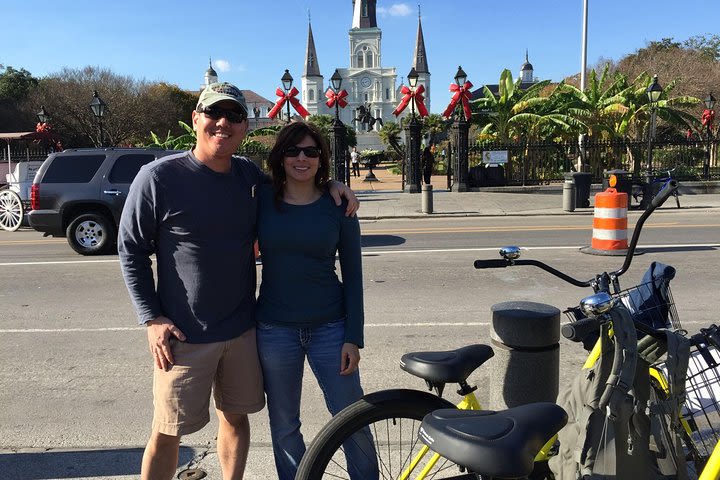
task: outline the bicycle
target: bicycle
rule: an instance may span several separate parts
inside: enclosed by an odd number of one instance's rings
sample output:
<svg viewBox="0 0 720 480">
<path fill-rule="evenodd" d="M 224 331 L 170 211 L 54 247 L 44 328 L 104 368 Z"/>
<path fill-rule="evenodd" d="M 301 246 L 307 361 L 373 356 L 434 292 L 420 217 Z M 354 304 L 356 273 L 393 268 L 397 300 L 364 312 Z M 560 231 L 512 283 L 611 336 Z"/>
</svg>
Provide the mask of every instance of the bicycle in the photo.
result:
<svg viewBox="0 0 720 480">
<path fill-rule="evenodd" d="M 489 358 L 487 351 L 482 361 L 465 361 L 461 351 L 412 353 L 402 357 L 401 368 L 424 379 L 429 387 L 437 392 L 437 396 L 413 390 L 387 390 L 369 394 L 333 418 L 318 434 L 301 462 L 296 480 L 323 479 L 325 474 L 334 478 L 344 478 L 343 443 L 365 428 L 373 433 L 374 450 L 368 452 L 368 456 L 377 456 L 381 477 L 406 479 L 416 472 L 416 478 L 446 478 L 442 475 L 461 473 L 456 478 L 476 478 L 475 474 L 457 466 L 455 460 L 461 465 L 469 459 L 455 457 L 440 450 L 441 457 L 428 451 L 427 445 L 420 447 L 416 433 L 421 419 L 434 410 L 450 409 L 460 415 L 459 410 L 479 410 L 480 406 L 473 392 L 476 387 L 470 387 L 465 381 L 472 371 Z M 502 268 L 512 265 L 530 265 L 539 267 L 576 286 L 589 287 L 608 298 L 589 297 L 583 304 L 596 304 L 605 309 L 611 300 L 622 299 L 630 303 L 634 293 L 641 292 L 640 287 L 625 291 L 620 291 L 618 278 L 629 268 L 642 226 L 651 213 L 672 194 L 672 188 L 655 198 L 638 221 L 623 266 L 613 273 L 604 272 L 587 281 L 577 280 L 541 262 L 533 260 L 519 260 L 520 248 L 514 247 L 501 249 L 502 259 L 475 261 L 475 268 Z M 588 322 L 577 321 L 562 328 L 563 335 L 572 339 L 582 339 L 598 327 L 597 321 L 589 330 Z M 459 383 L 463 401 L 456 407 L 441 397 L 444 385 L 452 381 Z M 554 453 L 551 438 L 543 446 L 534 464 L 536 477 L 541 478 L 547 473 L 543 462 Z M 668 309 L 669 322 L 677 328 L 679 324 L 671 298 L 662 306 Z M 599 355 L 599 349 L 594 349 L 585 365 L 592 364 Z M 639 306 L 627 304 L 637 312 L 652 315 L 653 311 L 641 312 Z M 486 415 L 478 412 L 465 412 L 471 415 Z M 466 347 L 479 352 L 479 346 Z M 615 376 L 627 383 L 627 373 L 625 377 Z M 403 430 L 404 425 L 411 426 L 410 430 Z M 615 296 L 609 295 L 612 287 Z"/>
<path fill-rule="evenodd" d="M 652 178 L 650 184 L 643 180 L 635 180 L 632 184 L 632 191 L 629 199 L 628 200 L 628 206 L 632 208 L 639 208 L 643 203 L 643 198 L 647 189 L 653 198 L 662 186 L 671 180 L 677 182 L 677 180 L 671 175 L 677 167 L 666 170 L 656 170 L 649 172 L 647 176 Z M 680 208 L 679 193 L 678 189 L 675 189 L 672 195 L 675 199 L 676 205 L 678 209 Z M 661 171 L 666 173 L 666 175 L 659 174 Z"/>
</svg>

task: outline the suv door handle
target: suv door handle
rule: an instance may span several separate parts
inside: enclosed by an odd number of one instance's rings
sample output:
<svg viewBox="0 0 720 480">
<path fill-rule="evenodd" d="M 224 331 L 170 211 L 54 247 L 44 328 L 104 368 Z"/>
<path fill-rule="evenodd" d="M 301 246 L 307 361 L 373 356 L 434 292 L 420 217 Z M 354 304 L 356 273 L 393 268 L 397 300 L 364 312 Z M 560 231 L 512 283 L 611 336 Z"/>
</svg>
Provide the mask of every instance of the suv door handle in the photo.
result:
<svg viewBox="0 0 720 480">
<path fill-rule="evenodd" d="M 103 193 L 109 195 L 119 196 L 123 194 L 123 192 L 118 190 L 104 190 Z"/>
</svg>

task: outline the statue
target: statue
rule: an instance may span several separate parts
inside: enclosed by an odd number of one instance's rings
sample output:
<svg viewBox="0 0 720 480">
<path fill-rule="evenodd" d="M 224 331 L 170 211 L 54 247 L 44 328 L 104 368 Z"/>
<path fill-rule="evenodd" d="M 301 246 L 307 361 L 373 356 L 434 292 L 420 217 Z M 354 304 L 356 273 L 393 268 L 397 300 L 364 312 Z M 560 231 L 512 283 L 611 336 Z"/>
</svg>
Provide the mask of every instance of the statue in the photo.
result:
<svg viewBox="0 0 720 480">
<path fill-rule="evenodd" d="M 378 122 L 382 128 L 383 122 L 381 118 L 372 116 L 370 106 L 361 105 L 357 108 L 358 116 L 353 120 L 362 123 L 365 127 L 365 131 L 370 132 L 373 128 L 376 122 Z"/>
</svg>

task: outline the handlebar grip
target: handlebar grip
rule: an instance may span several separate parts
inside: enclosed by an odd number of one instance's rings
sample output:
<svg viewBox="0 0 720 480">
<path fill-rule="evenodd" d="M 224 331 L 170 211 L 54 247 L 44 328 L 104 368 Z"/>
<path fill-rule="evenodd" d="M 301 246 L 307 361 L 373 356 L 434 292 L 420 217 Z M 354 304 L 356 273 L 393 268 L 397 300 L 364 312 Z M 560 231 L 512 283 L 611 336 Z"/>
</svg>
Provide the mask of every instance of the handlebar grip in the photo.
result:
<svg viewBox="0 0 720 480">
<path fill-rule="evenodd" d="M 599 321 L 595 318 L 586 318 L 573 322 L 562 325 L 561 332 L 564 337 L 574 342 L 580 342 L 590 334 L 599 330 Z"/>
<path fill-rule="evenodd" d="M 490 260 L 475 260 L 474 265 L 475 269 L 498 268 L 504 268 L 508 266 L 509 262 L 504 259 L 492 259 Z"/>
<path fill-rule="evenodd" d="M 676 179 L 670 179 L 652 200 L 651 204 L 651 208 L 654 209 L 662 205 L 673 193 L 678 187 Z"/>
</svg>

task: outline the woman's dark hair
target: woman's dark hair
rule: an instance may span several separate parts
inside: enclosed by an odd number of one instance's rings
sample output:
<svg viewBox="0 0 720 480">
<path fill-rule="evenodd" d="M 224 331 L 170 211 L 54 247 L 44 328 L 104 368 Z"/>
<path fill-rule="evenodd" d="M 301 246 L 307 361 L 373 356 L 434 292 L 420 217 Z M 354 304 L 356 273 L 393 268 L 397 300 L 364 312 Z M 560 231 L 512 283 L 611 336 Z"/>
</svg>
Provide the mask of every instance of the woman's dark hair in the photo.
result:
<svg viewBox="0 0 720 480">
<path fill-rule="evenodd" d="M 289 147 L 295 146 L 301 142 L 308 136 L 312 138 L 320 150 L 319 167 L 315 177 L 314 185 L 322 191 L 326 190 L 329 179 L 330 162 L 329 145 L 320 131 L 315 125 L 304 121 L 295 121 L 282 128 L 278 134 L 274 145 L 269 153 L 268 164 L 271 174 L 275 200 L 279 203 L 283 195 L 283 190 L 286 178 L 283 163 L 285 155 L 285 150 Z"/>
</svg>

